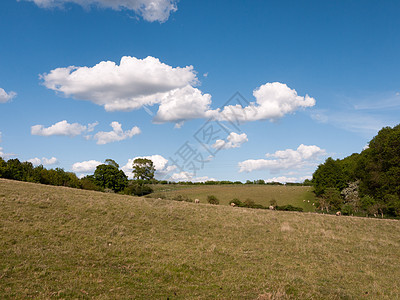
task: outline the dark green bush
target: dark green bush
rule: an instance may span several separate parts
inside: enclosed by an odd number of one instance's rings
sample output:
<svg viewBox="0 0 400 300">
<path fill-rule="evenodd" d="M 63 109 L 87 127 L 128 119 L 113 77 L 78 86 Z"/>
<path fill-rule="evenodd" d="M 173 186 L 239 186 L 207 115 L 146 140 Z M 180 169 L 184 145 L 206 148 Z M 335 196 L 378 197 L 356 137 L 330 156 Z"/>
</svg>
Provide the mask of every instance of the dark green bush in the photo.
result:
<svg viewBox="0 0 400 300">
<path fill-rule="evenodd" d="M 302 212 L 303 210 L 303 208 L 297 207 L 290 205 L 286 205 L 282 206 L 276 206 L 275 210 L 288 211 L 297 211 Z"/>
<path fill-rule="evenodd" d="M 138 196 L 142 196 L 150 194 L 154 191 L 153 190 L 150 186 L 142 184 L 134 183 L 132 184 L 131 184 L 126 188 L 125 189 L 123 193 L 125 194 Z"/>
<path fill-rule="evenodd" d="M 233 202 L 236 206 L 240 207 L 243 206 L 243 203 L 237 198 L 233 198 L 235 199 L 231 200 L 229 204 L 231 205 Z"/>
<path fill-rule="evenodd" d="M 219 200 L 213 195 L 209 195 L 208 197 L 207 195 L 207 200 L 209 204 L 217 205 L 219 204 Z"/>
</svg>

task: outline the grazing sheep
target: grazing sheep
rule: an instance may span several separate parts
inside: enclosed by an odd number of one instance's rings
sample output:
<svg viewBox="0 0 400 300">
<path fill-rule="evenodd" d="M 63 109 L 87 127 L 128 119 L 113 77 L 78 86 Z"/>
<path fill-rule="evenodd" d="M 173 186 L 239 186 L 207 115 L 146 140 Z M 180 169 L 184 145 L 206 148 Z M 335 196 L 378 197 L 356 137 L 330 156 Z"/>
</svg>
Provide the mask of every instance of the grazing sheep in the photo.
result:
<svg viewBox="0 0 400 300">
<path fill-rule="evenodd" d="M 236 204 L 232 202 L 230 205 L 233 207 L 237 206 L 236 205 Z"/>
<path fill-rule="evenodd" d="M 306 200 L 303 200 L 304 203 Z"/>
<path fill-rule="evenodd" d="M 336 216 L 341 216 L 341 211 L 337 211 L 339 212 L 336 212 Z"/>
<path fill-rule="evenodd" d="M 200 203 L 200 200 L 199 199 L 195 199 L 194 202 L 195 203 Z"/>
<path fill-rule="evenodd" d="M 311 201 L 308 200 L 307 202 L 309 203 Z"/>
<path fill-rule="evenodd" d="M 270 205 L 272 206 L 269 206 L 270 211 L 271 210 L 274 210 L 274 206 Z"/>
<path fill-rule="evenodd" d="M 315 206 L 315 203 L 311 204 L 314 206 Z"/>
</svg>

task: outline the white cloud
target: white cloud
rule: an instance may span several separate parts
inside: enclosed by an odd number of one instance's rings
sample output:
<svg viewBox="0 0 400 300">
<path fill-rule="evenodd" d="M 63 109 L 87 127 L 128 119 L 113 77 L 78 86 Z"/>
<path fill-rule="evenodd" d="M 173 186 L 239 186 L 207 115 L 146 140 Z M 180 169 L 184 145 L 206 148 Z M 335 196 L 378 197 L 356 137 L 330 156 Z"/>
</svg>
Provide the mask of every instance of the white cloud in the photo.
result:
<svg viewBox="0 0 400 300">
<path fill-rule="evenodd" d="M 312 177 L 312 176 L 293 177 L 292 177 L 280 176 L 279 177 L 275 177 L 264 180 L 267 182 L 275 182 L 286 183 L 291 182 L 289 183 L 300 182 L 304 182 L 304 180 L 313 178 Z"/>
<path fill-rule="evenodd" d="M 12 153 L 6 153 L 2 152 L 4 151 L 2 147 L 0 147 L 0 157 L 2 157 L 4 159 L 9 159 L 7 158 L 12 157 L 16 155 Z"/>
<path fill-rule="evenodd" d="M 109 132 L 105 132 L 101 131 L 96 133 L 93 137 L 96 141 L 97 139 L 97 144 L 103 145 L 108 143 L 125 140 L 141 133 L 139 127 L 135 126 L 130 130 L 123 131 L 122 129 L 122 125 L 117 122 L 113 122 L 109 125 L 113 128 L 113 130 Z"/>
<path fill-rule="evenodd" d="M 240 134 L 234 133 L 236 132 L 231 132 L 227 138 L 227 140 L 222 140 L 220 139 L 216 140 L 215 144 L 212 145 L 213 148 L 220 149 L 226 149 L 237 148 L 241 146 L 244 143 L 248 141 L 247 135 L 244 133 Z"/>
<path fill-rule="evenodd" d="M 270 178 L 264 181 L 269 182 L 278 182 L 282 183 L 291 182 L 296 182 L 299 180 L 295 177 L 290 177 L 282 176 L 278 176 L 280 177 L 276 177 Z"/>
<path fill-rule="evenodd" d="M 188 66 L 183 68 L 178 67 L 174 68 L 161 62 L 156 58 L 149 56 L 144 59 L 138 59 L 134 57 L 125 56 L 121 58 L 120 65 L 110 61 L 103 61 L 92 67 L 76 67 L 72 66 L 65 68 L 58 68 L 49 72 L 51 73 L 41 75 L 44 85 L 48 88 L 62 94 L 67 97 L 72 97 L 78 99 L 87 100 L 104 107 L 107 111 L 127 111 L 140 108 L 146 105 L 153 105 L 161 102 L 165 99 L 169 100 L 175 96 L 186 95 L 186 93 L 195 92 L 187 88 L 181 92 L 177 90 L 196 84 L 198 80 L 192 66 Z"/>
<path fill-rule="evenodd" d="M 42 159 L 35 157 L 37 158 L 29 159 L 28 162 L 30 162 L 34 165 L 46 165 L 46 166 L 58 164 L 58 159 L 54 157 L 50 158 L 51 159 L 43 157 Z"/>
<path fill-rule="evenodd" d="M 194 177 L 196 176 L 192 173 L 183 171 L 181 172 L 172 174 L 170 178 L 168 178 L 168 180 L 177 182 L 182 181 L 201 182 L 212 181 L 216 181 L 216 179 L 214 178 L 209 178 L 208 176 L 198 177 Z"/>
<path fill-rule="evenodd" d="M 17 94 L 15 92 L 11 91 L 8 94 L 4 89 L 0 88 L 0 103 L 5 103 L 13 99 Z"/>
<path fill-rule="evenodd" d="M 31 135 L 50 136 L 56 135 L 63 136 L 69 136 L 71 137 L 79 135 L 87 131 L 92 130 L 97 124 L 97 122 L 86 126 L 82 125 L 78 123 L 69 124 L 65 119 L 47 128 L 42 125 L 35 125 L 31 127 Z"/>
<path fill-rule="evenodd" d="M 187 120 L 199 118 L 213 118 L 224 121 L 238 121 L 275 120 L 302 108 L 315 106 L 315 99 L 308 96 L 298 96 L 296 91 L 279 82 L 267 83 L 254 90 L 253 94 L 257 102 L 243 108 L 239 105 L 228 105 L 221 109 L 211 110 L 211 95 L 203 92 L 195 86 L 200 83 L 192 66 L 180 67 L 173 67 L 163 63 L 159 59 L 149 56 L 143 59 L 133 57 L 123 56 L 119 65 L 110 61 L 103 61 L 92 67 L 79 67 L 71 66 L 64 68 L 58 68 L 40 76 L 43 80 L 44 86 L 66 97 L 90 101 L 104 107 L 106 111 L 128 111 L 141 108 L 148 109 L 148 106 L 159 105 L 158 111 L 153 121 L 159 123 L 170 122 L 177 123 L 178 128 Z"/>
<path fill-rule="evenodd" d="M 153 120 L 157 123 L 174 122 L 178 123 L 178 128 L 183 124 L 182 122 L 186 120 L 209 117 L 212 112 L 210 109 L 211 101 L 211 94 L 203 94 L 200 90 L 189 85 L 188 85 L 183 88 L 174 90 L 164 95 L 162 99 L 156 116 Z"/>
<path fill-rule="evenodd" d="M 78 4 L 86 8 L 90 7 L 92 5 L 97 5 L 101 7 L 110 8 L 114 10 L 131 10 L 143 17 L 144 20 L 151 22 L 155 21 L 164 22 L 168 19 L 171 13 L 177 11 L 177 0 L 26 0 L 33 2 L 40 7 L 46 8 L 61 7 L 66 3 L 73 3 Z"/>
<path fill-rule="evenodd" d="M 176 169 L 176 166 L 169 165 L 167 159 L 160 155 L 152 155 L 150 156 L 143 156 L 135 157 L 131 159 L 129 159 L 125 166 L 121 168 L 128 177 L 128 178 L 132 179 L 133 177 L 133 168 L 132 168 L 134 160 L 138 158 L 143 158 L 152 160 L 156 170 L 155 177 L 163 176 Z"/>
<path fill-rule="evenodd" d="M 256 103 L 253 103 L 249 106 L 243 107 L 240 105 L 228 105 L 223 108 L 218 117 L 221 120 L 244 122 L 260 120 L 276 120 L 283 117 L 284 115 L 292 113 L 299 109 L 314 106 L 316 102 L 315 99 L 307 95 L 303 97 L 297 94 L 296 90 L 290 88 L 285 84 L 277 82 L 267 83 L 259 87 L 253 91 L 253 94 L 256 99 Z"/>
<path fill-rule="evenodd" d="M 46 165 L 53 165 L 58 163 L 58 162 L 57 158 L 53 157 L 49 159 L 47 158 L 42 158 L 43 164 Z"/>
<path fill-rule="evenodd" d="M 319 156 L 326 154 L 326 151 L 314 145 L 309 146 L 301 144 L 296 150 L 290 149 L 283 150 L 277 151 L 272 154 L 266 154 L 266 158 L 274 158 L 272 159 L 267 159 L 247 160 L 239 163 L 240 172 L 251 172 L 257 170 L 266 170 L 266 169 L 277 172 L 284 169 L 299 168 L 306 166 L 312 162 L 317 160 Z"/>
<path fill-rule="evenodd" d="M 82 173 L 93 173 L 95 170 L 97 166 L 102 164 L 101 162 L 94 160 L 88 160 L 90 161 L 77 162 L 72 165 L 72 170 L 73 172 Z"/>
</svg>

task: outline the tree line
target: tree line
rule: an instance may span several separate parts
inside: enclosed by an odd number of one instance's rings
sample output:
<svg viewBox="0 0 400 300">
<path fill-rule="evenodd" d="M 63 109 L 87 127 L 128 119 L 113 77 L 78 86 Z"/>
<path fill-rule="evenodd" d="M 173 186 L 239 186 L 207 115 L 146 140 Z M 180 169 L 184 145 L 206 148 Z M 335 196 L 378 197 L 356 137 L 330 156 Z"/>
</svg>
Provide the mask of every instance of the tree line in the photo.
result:
<svg viewBox="0 0 400 300">
<path fill-rule="evenodd" d="M 59 186 L 83 189 L 118 193 L 136 195 L 143 195 L 151 193 L 152 189 L 147 184 L 153 182 L 155 169 L 152 161 L 147 159 L 136 159 L 133 163 L 133 172 L 135 180 L 129 180 L 125 173 L 119 169 L 119 165 L 112 159 L 108 159 L 102 164 L 96 167 L 93 175 L 86 176 L 80 179 L 72 172 L 68 172 L 61 168 L 51 169 L 44 168 L 43 165 L 35 166 L 30 162 L 22 162 L 17 159 L 9 159 L 7 161 L 0 157 L 0 178 Z"/>
<path fill-rule="evenodd" d="M 385 216 L 396 217 L 400 217 L 400 125 L 393 127 L 386 127 L 380 130 L 378 134 L 370 141 L 368 147 L 360 153 L 355 153 L 343 159 L 337 159 L 329 158 L 317 168 L 313 175 L 312 183 L 313 183 L 318 200 L 318 207 L 320 211 L 341 210 L 344 214 Z"/>
</svg>

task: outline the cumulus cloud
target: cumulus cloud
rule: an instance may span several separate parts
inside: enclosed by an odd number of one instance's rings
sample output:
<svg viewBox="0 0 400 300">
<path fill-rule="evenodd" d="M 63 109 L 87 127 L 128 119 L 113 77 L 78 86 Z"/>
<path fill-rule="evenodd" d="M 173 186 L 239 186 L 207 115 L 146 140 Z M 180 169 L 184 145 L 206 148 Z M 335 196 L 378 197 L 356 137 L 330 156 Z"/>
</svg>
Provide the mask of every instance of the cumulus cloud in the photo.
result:
<svg viewBox="0 0 400 300">
<path fill-rule="evenodd" d="M 256 99 L 256 103 L 252 103 L 248 106 L 244 107 L 240 105 L 228 105 L 223 108 L 217 117 L 221 120 L 244 122 L 262 120 L 276 120 L 283 117 L 284 115 L 292 113 L 300 109 L 314 106 L 316 102 L 315 99 L 307 95 L 303 96 L 299 96 L 295 90 L 290 88 L 285 84 L 277 82 L 267 83 L 259 87 L 253 91 L 253 95 Z"/>
<path fill-rule="evenodd" d="M 107 111 L 127 111 L 140 108 L 146 105 L 152 105 L 162 102 L 165 97 L 168 101 L 175 96 L 185 95 L 193 91 L 186 87 L 199 83 L 192 66 L 188 66 L 183 68 L 178 67 L 174 68 L 159 61 L 159 59 L 149 56 L 144 59 L 138 59 L 134 57 L 125 56 L 122 57 L 119 65 L 110 61 L 103 61 L 92 67 L 76 67 L 72 66 L 65 68 L 58 68 L 51 71 L 47 74 L 40 75 L 46 87 L 59 93 L 65 96 L 83 100 L 87 100 L 104 107 Z M 180 93 L 177 89 L 187 88 Z"/>
<path fill-rule="evenodd" d="M 177 0 L 26 0 L 32 2 L 33 2 L 40 7 L 45 8 L 62 7 L 66 3 L 74 3 L 82 6 L 86 8 L 95 5 L 106 8 L 110 8 L 114 10 L 129 10 L 133 11 L 147 21 L 152 22 L 156 21 L 163 22 L 167 21 L 171 13 L 177 11 Z"/>
<path fill-rule="evenodd" d="M 228 136 L 226 140 L 222 140 L 220 139 L 216 140 L 215 144 L 212 145 L 213 148 L 220 149 L 226 149 L 237 148 L 241 146 L 244 143 L 248 141 L 247 135 L 244 133 L 240 134 L 234 133 L 236 132 L 231 132 Z"/>
<path fill-rule="evenodd" d="M 112 131 L 106 132 L 101 131 L 96 133 L 93 137 L 96 141 L 97 139 L 97 144 L 102 145 L 113 142 L 120 141 L 130 138 L 141 133 L 141 131 L 138 126 L 134 126 L 132 129 L 124 131 L 122 129 L 122 125 L 117 122 L 113 122 L 109 125 L 114 129 Z"/>
<path fill-rule="evenodd" d="M 290 149 L 276 151 L 275 153 L 271 154 L 267 153 L 266 157 L 270 159 L 252 159 L 244 161 L 239 163 L 240 172 L 251 172 L 257 170 L 269 170 L 277 172 L 284 169 L 299 168 L 303 167 L 307 165 L 311 162 L 315 161 L 321 156 L 326 154 L 326 151 L 314 145 L 309 146 L 301 144 L 296 150 Z"/>
<path fill-rule="evenodd" d="M 103 163 L 95 160 L 88 160 L 90 161 L 77 162 L 72 165 L 72 170 L 73 172 L 82 173 L 93 173 L 95 170 L 97 166 L 102 164 Z"/>
<path fill-rule="evenodd" d="M 214 114 L 210 108 L 211 102 L 211 94 L 204 94 L 198 89 L 188 85 L 183 88 L 174 90 L 164 95 L 161 102 L 156 116 L 153 121 L 157 123 L 174 122 L 178 124 L 177 128 L 181 126 L 183 121 L 200 118 L 206 118 Z"/>
<path fill-rule="evenodd" d="M 155 177 L 162 176 L 163 176 L 176 169 L 176 166 L 170 165 L 168 164 L 168 160 L 162 156 L 160 155 L 152 155 L 150 156 L 140 156 L 129 159 L 127 163 L 121 168 L 128 177 L 128 178 L 132 179 L 133 177 L 133 172 L 132 174 L 133 168 L 133 163 L 135 159 L 140 158 L 150 159 L 153 163 L 156 170 L 155 175 Z"/>
<path fill-rule="evenodd" d="M 295 90 L 290 88 L 285 84 L 277 82 L 267 83 L 259 87 L 253 92 L 256 102 L 244 107 L 240 105 L 228 105 L 220 109 L 211 109 L 211 95 L 203 92 L 195 87 L 199 82 L 193 66 L 179 67 L 173 67 L 163 63 L 159 59 L 149 56 L 143 59 L 127 56 L 123 56 L 120 61 L 119 65 L 111 61 L 103 61 L 92 67 L 79 67 L 71 66 L 63 68 L 57 68 L 40 76 L 43 81 L 43 85 L 63 96 L 92 102 L 104 107 L 106 111 L 128 111 L 143 108 L 147 109 L 147 106 L 159 105 L 157 113 L 153 119 L 155 123 L 174 122 L 179 127 L 187 120 L 199 118 L 212 118 L 224 121 L 238 121 L 275 120 L 302 108 L 310 107 L 315 105 L 315 99 L 309 96 L 299 96 Z"/>
<path fill-rule="evenodd" d="M 17 94 L 15 92 L 11 91 L 7 93 L 4 89 L 0 88 L 0 103 L 5 103 L 12 100 Z"/>
<path fill-rule="evenodd" d="M 69 136 L 71 137 L 76 136 L 88 131 L 92 131 L 98 123 L 93 123 L 86 126 L 76 123 L 71 124 L 64 120 L 46 128 L 45 129 L 44 125 L 35 125 L 31 127 L 31 135 L 48 136 L 58 135 L 61 136 Z"/>
<path fill-rule="evenodd" d="M 43 157 L 42 159 L 36 157 L 36 158 L 29 159 L 28 162 L 30 162 L 34 165 L 45 165 L 47 166 L 54 165 L 58 164 L 58 159 L 54 157 L 48 158 Z"/>
</svg>

